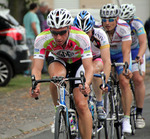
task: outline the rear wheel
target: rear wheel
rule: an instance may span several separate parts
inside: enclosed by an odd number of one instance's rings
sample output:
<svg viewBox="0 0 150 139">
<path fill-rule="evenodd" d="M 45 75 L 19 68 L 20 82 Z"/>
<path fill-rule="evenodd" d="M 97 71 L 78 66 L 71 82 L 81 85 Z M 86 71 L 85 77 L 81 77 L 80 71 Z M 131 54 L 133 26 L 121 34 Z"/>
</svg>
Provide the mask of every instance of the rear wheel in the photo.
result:
<svg viewBox="0 0 150 139">
<path fill-rule="evenodd" d="M 105 125 L 106 125 L 105 128 L 105 138 L 108 139 L 115 139 L 116 137 L 115 132 L 116 134 L 115 129 L 116 129 L 115 126 L 116 115 L 115 114 L 115 108 L 113 96 L 113 92 L 112 91 L 108 94 L 110 95 L 106 98 L 108 99 L 107 103 L 108 101 L 107 106 L 108 104 L 107 108 L 108 106 L 107 111 L 107 115 L 108 113 L 107 117 Z"/>
<path fill-rule="evenodd" d="M 131 107 L 130 120 L 132 132 L 132 135 L 135 135 L 136 127 L 136 107 L 133 106 Z"/>
<path fill-rule="evenodd" d="M 12 77 L 13 73 L 12 67 L 10 63 L 6 60 L 5 59 L 0 57 L 0 86 L 6 86 L 8 84 Z"/>
<path fill-rule="evenodd" d="M 57 109 L 55 119 L 55 139 L 69 139 L 69 123 L 67 119 L 67 115 L 63 106 L 59 106 Z"/>
</svg>

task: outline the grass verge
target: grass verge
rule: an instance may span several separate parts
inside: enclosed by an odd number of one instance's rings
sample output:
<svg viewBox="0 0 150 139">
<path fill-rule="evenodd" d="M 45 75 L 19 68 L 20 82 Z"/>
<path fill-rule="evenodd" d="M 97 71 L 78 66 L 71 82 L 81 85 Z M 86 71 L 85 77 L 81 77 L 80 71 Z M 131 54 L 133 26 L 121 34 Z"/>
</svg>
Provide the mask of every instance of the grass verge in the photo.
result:
<svg viewBox="0 0 150 139">
<path fill-rule="evenodd" d="M 21 74 L 20 74 L 18 75 L 17 75 L 13 78 L 11 80 L 8 85 L 4 87 L 0 87 L 0 93 L 4 93 L 5 91 L 5 93 L 10 92 L 12 92 L 19 89 L 26 88 L 30 88 L 31 86 L 31 77 L 29 76 L 25 76 Z M 43 74 L 42 76 L 43 80 L 45 78 L 49 78 L 49 76 L 47 74 Z"/>
</svg>

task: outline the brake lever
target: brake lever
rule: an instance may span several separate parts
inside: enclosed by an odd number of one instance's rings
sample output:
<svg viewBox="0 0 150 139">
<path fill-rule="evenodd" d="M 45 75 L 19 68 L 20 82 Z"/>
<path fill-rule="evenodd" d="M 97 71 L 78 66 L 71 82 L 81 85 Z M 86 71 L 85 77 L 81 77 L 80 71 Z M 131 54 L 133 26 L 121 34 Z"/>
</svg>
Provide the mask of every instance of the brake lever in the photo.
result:
<svg viewBox="0 0 150 139">
<path fill-rule="evenodd" d="M 37 85 L 37 83 L 35 79 L 35 75 L 31 75 L 32 85 L 32 92 L 31 93 L 33 94 L 35 89 Z M 40 98 L 36 97 L 35 96 L 35 100 L 38 100 Z"/>
<path fill-rule="evenodd" d="M 127 76 L 128 72 L 128 66 L 129 68 L 128 62 L 125 62 L 124 69 L 125 67 L 125 73 Z"/>
<path fill-rule="evenodd" d="M 81 83 L 83 87 L 84 90 L 85 88 L 85 84 L 86 80 L 84 74 L 84 72 L 82 70 L 80 73 L 81 81 Z M 84 94 L 85 97 L 88 97 L 88 95 Z"/>
</svg>

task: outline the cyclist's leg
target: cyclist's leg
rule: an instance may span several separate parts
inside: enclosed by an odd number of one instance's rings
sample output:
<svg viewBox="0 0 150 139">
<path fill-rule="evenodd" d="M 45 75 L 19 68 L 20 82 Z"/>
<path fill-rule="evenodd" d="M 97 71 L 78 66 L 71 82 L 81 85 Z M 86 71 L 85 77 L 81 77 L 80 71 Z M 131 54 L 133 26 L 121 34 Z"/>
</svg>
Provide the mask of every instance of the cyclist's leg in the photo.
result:
<svg viewBox="0 0 150 139">
<path fill-rule="evenodd" d="M 74 92 L 74 98 L 76 107 L 79 117 L 79 127 L 82 139 L 91 139 L 92 133 L 92 116 L 88 107 L 87 98 L 82 94 L 81 93 L 79 90 L 79 88 L 75 88 L 73 92 Z"/>
<path fill-rule="evenodd" d="M 103 108 L 102 92 L 102 90 L 100 88 L 100 84 L 102 84 L 102 82 L 101 78 L 93 77 L 92 84 L 93 89 L 96 96 L 96 106 L 98 117 L 98 119 L 102 120 L 106 118 L 107 115 L 106 114 Z M 101 58 L 96 58 L 93 62 L 94 73 L 97 74 L 98 74 L 102 71 L 103 67 L 103 63 Z"/>
<path fill-rule="evenodd" d="M 136 108 L 137 112 L 137 118 L 139 117 L 139 121 L 140 121 L 139 123 L 137 119 L 137 122 L 138 122 L 136 126 L 138 128 L 143 128 L 145 126 L 145 122 L 143 118 L 142 117 L 142 112 L 144 103 L 145 91 L 144 76 L 145 78 L 145 55 L 143 56 L 144 62 L 141 66 L 141 69 L 143 74 L 142 77 L 139 73 L 138 64 L 136 63 L 132 65 L 133 78 L 135 93 L 136 104 L 137 110 Z M 133 55 L 134 57 L 135 60 L 135 55 Z M 134 53 L 136 53 L 135 51 Z"/>
<path fill-rule="evenodd" d="M 47 60 L 48 66 L 48 71 L 51 79 L 53 76 L 62 76 L 66 77 L 66 72 L 65 63 L 60 59 L 59 59 L 55 56 L 51 54 L 49 54 L 49 56 Z M 54 105 L 56 106 L 57 105 L 57 101 L 58 97 L 57 94 L 57 90 L 56 86 L 52 83 L 50 83 L 50 91 Z"/>
<path fill-rule="evenodd" d="M 79 82 L 75 81 L 75 87 L 73 91 L 75 103 L 77 112 L 78 112 L 79 118 L 79 128 L 82 139 L 91 139 L 92 133 L 92 116 L 90 111 L 88 107 L 88 100 L 87 102 L 88 97 L 85 97 L 80 91 L 78 87 Z M 82 64 L 76 72 L 75 76 L 78 76 L 79 78 L 80 74 L 81 69 L 83 71 L 84 69 Z"/>
<path fill-rule="evenodd" d="M 122 94 L 122 103 L 123 107 L 124 115 L 130 116 L 130 108 L 132 100 L 132 93 L 130 88 L 129 79 L 128 79 L 122 74 L 123 70 L 123 66 L 118 66 L 117 69 L 117 71 L 119 79 L 119 83 Z M 114 61 L 118 62 L 123 62 L 123 58 L 122 53 L 121 53 L 117 55 L 117 60 Z M 130 63 L 129 68 L 130 72 L 131 70 L 132 66 Z M 130 62 L 131 64 L 131 60 L 130 58 Z"/>
<path fill-rule="evenodd" d="M 119 66 L 118 68 L 117 66 L 117 72 L 119 76 L 119 83 L 122 94 L 121 99 L 122 99 L 122 103 L 124 115 L 123 124 L 123 132 L 131 133 L 130 117 L 130 111 L 132 100 L 132 94 L 129 82 L 129 78 L 128 80 L 122 73 L 123 69 L 123 66 Z M 119 55 L 117 60 L 115 61 L 118 62 L 123 62 L 123 57 L 121 52 L 120 55 Z M 129 68 L 131 72 L 131 60 L 130 58 L 130 63 Z"/>
<path fill-rule="evenodd" d="M 98 101 L 102 101 L 102 91 L 99 87 L 101 83 L 102 84 L 101 78 L 93 77 L 92 84 L 92 86 L 94 90 L 96 96 L 96 100 Z M 98 74 L 102 71 L 103 67 L 103 63 L 101 59 L 99 58 L 98 58 L 94 60 L 93 63 L 94 73 L 97 74 Z"/>
<path fill-rule="evenodd" d="M 139 73 L 138 64 L 136 63 L 132 65 L 133 79 L 135 90 L 136 103 L 138 108 L 143 108 L 144 103 L 145 91 L 144 76 L 145 78 L 145 65 L 146 67 L 145 60 L 145 54 L 143 57 L 144 61 L 142 65 L 141 64 L 141 68 L 143 75 L 142 77 Z M 131 50 L 133 51 L 132 53 L 132 57 L 134 60 L 138 52 L 135 51 L 137 50 Z"/>
<path fill-rule="evenodd" d="M 130 113 L 130 108 L 132 100 L 132 95 L 129 83 L 129 80 L 125 78 L 125 76 L 121 74 L 119 76 L 119 82 L 122 93 L 123 107 L 124 115 L 128 115 L 129 117 Z"/>
</svg>

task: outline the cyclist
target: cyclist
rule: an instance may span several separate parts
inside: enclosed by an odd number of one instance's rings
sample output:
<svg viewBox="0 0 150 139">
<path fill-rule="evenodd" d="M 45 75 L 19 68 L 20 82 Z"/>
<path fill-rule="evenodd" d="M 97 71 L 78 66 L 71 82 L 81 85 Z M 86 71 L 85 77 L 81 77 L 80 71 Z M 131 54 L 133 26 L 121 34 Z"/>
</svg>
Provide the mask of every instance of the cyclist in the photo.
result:
<svg viewBox="0 0 150 139">
<path fill-rule="evenodd" d="M 90 44 L 90 40 L 87 34 L 75 27 L 71 26 L 72 17 L 69 11 L 65 9 L 56 9 L 51 11 L 47 17 L 47 23 L 50 28 L 44 31 L 37 36 L 35 41 L 34 58 L 33 63 L 32 74 L 34 74 L 36 79 L 41 79 L 41 73 L 45 56 L 47 57 L 48 69 L 49 74 L 50 78 L 54 76 L 62 76 L 66 77 L 68 69 L 70 69 L 69 75 L 72 77 L 80 76 L 79 74 L 81 70 L 85 70 L 85 77 L 86 79 L 84 91 L 80 82 L 75 82 L 73 92 L 76 108 L 79 115 L 79 127 L 82 139 L 90 139 L 92 132 L 92 117 L 89 108 L 88 109 L 87 97 L 83 96 L 90 93 L 90 85 L 92 81 L 93 75 L 93 67 L 88 65 L 92 65 L 92 54 Z M 57 89 L 54 84 L 50 83 L 50 90 L 52 97 L 54 105 L 58 105 L 57 102 Z M 37 97 L 40 92 L 40 84 L 35 89 L 33 94 L 30 93 L 32 97 Z"/>
<path fill-rule="evenodd" d="M 128 62 L 129 65 L 131 62 L 130 51 L 131 53 L 131 42 L 132 44 L 131 35 L 131 31 L 129 25 L 124 21 L 120 19 L 119 18 L 119 14 L 120 10 L 118 6 L 113 4 L 105 4 L 100 10 L 100 16 L 102 20 L 102 26 L 106 32 L 108 36 L 110 45 L 110 48 L 111 60 L 117 62 Z M 132 77 L 131 66 L 129 66 L 129 69 L 127 74 L 126 75 L 125 70 L 122 65 L 116 68 L 117 71 L 119 80 L 119 84 L 122 92 L 122 103 L 124 114 L 124 116 L 122 124 L 123 129 L 121 130 L 125 133 L 131 133 L 130 116 L 130 110 L 132 99 L 132 95 L 129 83 L 129 79 Z"/>
<path fill-rule="evenodd" d="M 75 17 L 74 22 L 74 26 L 75 26 L 84 31 L 90 37 L 92 53 L 93 55 L 93 65 L 94 73 L 96 73 L 98 74 L 103 70 L 106 75 L 106 82 L 108 78 L 109 77 L 111 68 L 110 51 L 110 47 L 107 35 L 106 34 L 101 28 L 94 28 L 95 23 L 95 19 L 94 18 L 88 11 L 84 10 L 83 10 Z M 98 117 L 98 119 L 103 120 L 107 117 L 106 113 L 103 108 L 102 94 L 102 90 L 99 87 L 100 84 L 102 84 L 102 82 L 100 78 L 98 78 L 94 77 L 92 81 L 92 86 L 94 90 L 96 96 L 97 102 L 96 101 L 96 106 Z M 103 87 L 104 91 L 106 91 L 105 87 L 104 89 Z"/>
<path fill-rule="evenodd" d="M 124 20 L 129 24 L 131 28 L 132 42 L 131 48 L 132 58 L 134 60 L 140 61 L 141 65 L 142 73 L 143 71 L 143 76 L 140 75 L 138 69 L 138 63 L 132 64 L 133 80 L 135 89 L 136 107 L 137 105 L 136 114 L 136 128 L 142 128 L 145 126 L 145 122 L 142 116 L 142 112 L 144 103 L 145 91 L 145 87 L 144 80 L 146 63 L 145 62 L 145 53 L 147 46 L 147 39 L 146 34 L 143 23 L 142 22 L 139 18 L 135 16 L 136 7 L 132 4 L 123 4 L 122 3 L 121 8 L 120 18 Z"/>
</svg>

